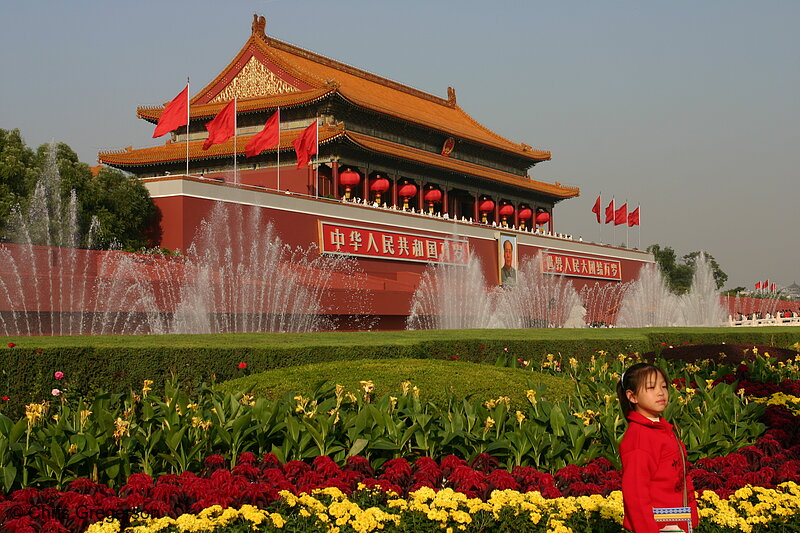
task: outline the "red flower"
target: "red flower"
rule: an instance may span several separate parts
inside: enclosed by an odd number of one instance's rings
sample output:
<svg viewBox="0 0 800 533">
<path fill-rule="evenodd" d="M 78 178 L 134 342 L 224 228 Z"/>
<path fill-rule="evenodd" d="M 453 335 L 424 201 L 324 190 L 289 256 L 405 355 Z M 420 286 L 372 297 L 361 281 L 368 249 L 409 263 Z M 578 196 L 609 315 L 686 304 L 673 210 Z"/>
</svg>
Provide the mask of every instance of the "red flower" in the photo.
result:
<svg viewBox="0 0 800 533">
<path fill-rule="evenodd" d="M 17 345 L 13 342 L 10 342 L 7 344 L 8 348 L 13 348 Z"/>
<path fill-rule="evenodd" d="M 241 362 L 238 364 L 238 368 L 241 369 L 246 369 L 247 367 L 247 363 L 245 362 Z"/>
<path fill-rule="evenodd" d="M 11 399 L 7 396 L 2 396 L 2 400 L 4 401 L 8 401 Z"/>
<path fill-rule="evenodd" d="M 37 349 L 36 351 L 35 349 L 35 354 L 37 354 L 37 355 L 42 353 L 43 352 L 39 349 Z"/>
</svg>

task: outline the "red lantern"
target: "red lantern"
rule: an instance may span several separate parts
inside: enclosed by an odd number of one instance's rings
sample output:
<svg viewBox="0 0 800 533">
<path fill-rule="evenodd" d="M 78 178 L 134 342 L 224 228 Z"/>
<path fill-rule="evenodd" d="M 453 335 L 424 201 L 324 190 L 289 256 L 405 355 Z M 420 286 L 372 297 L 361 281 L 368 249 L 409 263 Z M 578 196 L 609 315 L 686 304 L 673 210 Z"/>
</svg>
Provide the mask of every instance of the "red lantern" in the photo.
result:
<svg viewBox="0 0 800 533">
<path fill-rule="evenodd" d="M 492 211 L 495 205 L 494 201 L 489 199 L 485 199 L 480 202 L 478 208 L 481 214 L 481 223 L 488 223 L 487 213 Z"/>
<path fill-rule="evenodd" d="M 403 198 L 403 209 L 409 209 L 409 198 L 415 195 L 417 191 L 417 186 L 411 183 L 406 183 L 400 187 L 398 191 L 398 195 Z"/>
<path fill-rule="evenodd" d="M 526 225 L 526 222 L 532 218 L 533 213 L 531 209 L 527 207 L 525 207 L 519 210 L 518 217 L 520 221 L 520 226 L 524 229 Z"/>
<path fill-rule="evenodd" d="M 537 224 L 542 225 L 548 223 L 550 220 L 550 215 L 547 211 L 542 211 L 537 214 L 535 220 Z"/>
<path fill-rule="evenodd" d="M 503 226 L 507 226 L 507 221 L 508 217 L 513 215 L 514 211 L 514 208 L 512 204 L 505 204 L 500 207 L 499 212 L 502 218 L 501 218 Z"/>
<path fill-rule="evenodd" d="M 432 188 L 425 191 L 423 198 L 428 204 L 429 211 L 432 215 L 434 211 L 434 203 L 440 201 L 443 195 L 441 190 L 434 188 Z"/>
<path fill-rule="evenodd" d="M 388 190 L 390 185 L 388 179 L 378 176 L 372 182 L 370 186 L 370 190 L 376 194 L 376 201 L 379 205 L 381 202 L 381 197 L 382 193 Z"/>
<path fill-rule="evenodd" d="M 351 193 L 351 187 L 360 184 L 360 176 L 357 172 L 353 171 L 348 168 L 348 169 L 340 173 L 339 178 L 340 183 L 345 186 L 345 198 L 349 200 Z"/>
</svg>

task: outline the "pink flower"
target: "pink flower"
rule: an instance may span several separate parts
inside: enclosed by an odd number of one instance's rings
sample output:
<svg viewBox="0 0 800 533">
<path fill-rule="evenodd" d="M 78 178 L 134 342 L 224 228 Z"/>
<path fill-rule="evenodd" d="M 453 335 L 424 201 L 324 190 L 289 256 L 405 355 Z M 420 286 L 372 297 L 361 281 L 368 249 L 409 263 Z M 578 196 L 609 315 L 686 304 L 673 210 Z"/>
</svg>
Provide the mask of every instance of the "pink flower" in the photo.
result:
<svg viewBox="0 0 800 533">
<path fill-rule="evenodd" d="M 64 378 L 64 373 L 61 371 L 57 371 L 54 373 L 54 377 L 56 380 L 60 380 Z"/>
<path fill-rule="evenodd" d="M 241 362 L 238 364 L 238 368 L 241 369 L 246 369 L 247 367 L 247 363 L 245 362 Z"/>
<path fill-rule="evenodd" d="M 53 388 L 51 391 L 51 394 L 56 397 L 60 396 L 62 391 L 57 388 Z"/>
</svg>

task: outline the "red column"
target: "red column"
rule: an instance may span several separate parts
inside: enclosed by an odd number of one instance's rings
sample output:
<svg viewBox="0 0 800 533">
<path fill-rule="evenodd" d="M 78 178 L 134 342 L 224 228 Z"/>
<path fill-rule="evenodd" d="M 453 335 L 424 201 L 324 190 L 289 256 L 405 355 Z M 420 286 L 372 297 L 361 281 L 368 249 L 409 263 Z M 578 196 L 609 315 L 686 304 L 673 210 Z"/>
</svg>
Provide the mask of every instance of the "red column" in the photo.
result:
<svg viewBox="0 0 800 533">
<path fill-rule="evenodd" d="M 479 214 L 478 206 L 479 200 L 479 196 L 478 194 L 474 194 L 474 209 L 473 222 L 477 223 L 480 221 Z"/>
<path fill-rule="evenodd" d="M 369 199 L 369 169 L 367 168 L 364 173 L 362 188 L 362 197 L 365 201 Z"/>
<path fill-rule="evenodd" d="M 519 211 L 519 205 L 515 205 L 514 215 L 513 222 L 514 227 L 517 228 L 519 227 L 519 215 L 518 217 Z"/>
<path fill-rule="evenodd" d="M 550 216 L 549 222 L 548 222 L 550 234 L 554 232 L 553 219 L 553 215 L 552 208 L 549 212 Z"/>
<path fill-rule="evenodd" d="M 446 186 L 442 188 L 444 189 L 443 193 L 443 199 L 442 214 L 445 215 L 445 214 L 449 214 L 449 206 L 448 187 Z"/>
<path fill-rule="evenodd" d="M 424 184 L 425 183 L 421 182 L 418 186 L 417 193 L 417 210 L 421 212 L 423 209 L 423 194 Z"/>
<path fill-rule="evenodd" d="M 334 160 L 332 163 L 332 171 L 333 191 L 333 195 L 336 200 L 340 199 L 339 190 L 339 171 L 338 160 Z"/>
<path fill-rule="evenodd" d="M 499 225 L 500 223 L 500 218 L 499 214 L 500 206 L 500 202 L 499 198 L 495 201 L 494 210 L 494 222 Z"/>
<path fill-rule="evenodd" d="M 398 206 L 398 186 L 399 176 L 395 175 L 391 177 L 392 185 L 392 205 L 396 207 Z"/>
</svg>

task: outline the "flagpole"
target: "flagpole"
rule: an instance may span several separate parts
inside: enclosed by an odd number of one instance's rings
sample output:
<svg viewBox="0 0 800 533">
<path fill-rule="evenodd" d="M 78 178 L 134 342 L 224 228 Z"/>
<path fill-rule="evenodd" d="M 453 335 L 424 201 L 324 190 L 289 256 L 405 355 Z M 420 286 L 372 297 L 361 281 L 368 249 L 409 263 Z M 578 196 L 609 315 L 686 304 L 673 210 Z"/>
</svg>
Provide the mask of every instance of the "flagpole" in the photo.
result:
<svg viewBox="0 0 800 533">
<path fill-rule="evenodd" d="M 234 148 L 233 153 L 234 175 L 234 181 L 235 185 L 238 185 L 237 164 L 237 99 L 238 93 L 237 88 L 237 81 L 234 77 L 234 132 Z"/>
<path fill-rule="evenodd" d="M 277 157 L 277 189 L 279 192 L 281 188 L 280 185 L 280 127 L 281 123 L 280 118 L 280 108 L 278 107 L 276 112 L 278 113 L 277 119 L 278 125 L 277 123 L 278 129 L 278 134 Z"/>
<path fill-rule="evenodd" d="M 625 220 L 626 228 L 626 248 L 629 248 L 629 231 L 628 216 L 627 203 L 628 199 L 626 198 L 625 204 L 626 208 L 626 222 Z"/>
<path fill-rule="evenodd" d="M 602 201 L 602 192 L 601 190 L 599 194 L 600 202 L 597 215 L 599 219 L 600 218 L 600 214 L 602 211 L 603 202 Z M 602 228 L 603 224 L 599 221 L 598 220 L 599 228 L 599 243 L 602 243 Z"/>
<path fill-rule="evenodd" d="M 638 249 L 641 250 L 641 216 L 640 203 L 637 207 L 638 217 L 638 221 L 639 223 L 637 225 L 639 229 L 638 228 L 637 235 Z"/>
<path fill-rule="evenodd" d="M 612 239 L 611 246 L 615 246 L 614 242 L 615 240 L 616 217 L 616 210 L 615 197 L 612 196 L 612 203 L 613 207 L 612 211 L 614 215 L 614 220 L 612 220 Z"/>
<path fill-rule="evenodd" d="M 187 114 L 186 137 L 186 175 L 189 176 L 189 151 L 190 113 L 190 88 L 189 90 L 190 83 L 190 79 L 187 75 Z"/>
</svg>

